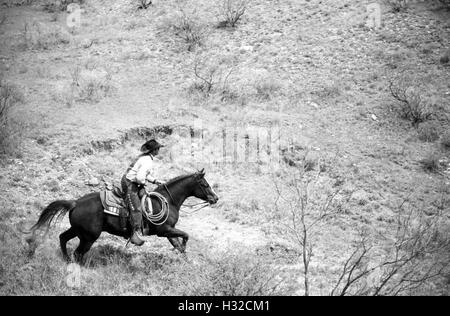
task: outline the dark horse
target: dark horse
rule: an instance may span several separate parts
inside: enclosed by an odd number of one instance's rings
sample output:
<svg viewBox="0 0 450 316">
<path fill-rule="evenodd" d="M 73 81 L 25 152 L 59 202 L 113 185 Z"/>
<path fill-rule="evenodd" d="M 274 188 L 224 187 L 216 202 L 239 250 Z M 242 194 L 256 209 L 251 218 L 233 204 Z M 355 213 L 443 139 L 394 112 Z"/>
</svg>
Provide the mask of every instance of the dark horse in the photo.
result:
<svg viewBox="0 0 450 316">
<path fill-rule="evenodd" d="M 60 235 L 60 245 L 64 258 L 69 261 L 66 245 L 69 240 L 78 237 L 80 242 L 74 253 L 74 257 L 77 262 L 82 263 L 84 254 L 88 252 L 93 244 L 99 237 L 103 231 L 126 238 L 130 237 L 131 232 L 129 228 L 122 230 L 119 217 L 105 213 L 100 198 L 100 193 L 96 192 L 84 196 L 77 200 L 57 200 L 48 205 L 42 212 L 38 221 L 31 229 L 34 238 L 36 230 L 44 226 L 48 228 L 55 216 L 64 216 L 68 211 L 71 227 Z M 145 235 L 155 235 L 168 238 L 169 242 L 182 253 L 185 253 L 187 242 L 189 238 L 187 233 L 174 227 L 179 219 L 179 210 L 183 203 L 188 197 L 193 196 L 215 205 L 219 199 L 204 177 L 204 170 L 192 174 L 177 177 L 164 184 L 157 187 L 155 191 L 163 195 L 169 203 L 169 215 L 166 221 L 161 225 L 154 225 L 143 216 Z M 161 204 L 156 200 L 152 199 L 153 210 L 161 210 Z M 182 237 L 182 244 L 177 238 Z"/>
</svg>

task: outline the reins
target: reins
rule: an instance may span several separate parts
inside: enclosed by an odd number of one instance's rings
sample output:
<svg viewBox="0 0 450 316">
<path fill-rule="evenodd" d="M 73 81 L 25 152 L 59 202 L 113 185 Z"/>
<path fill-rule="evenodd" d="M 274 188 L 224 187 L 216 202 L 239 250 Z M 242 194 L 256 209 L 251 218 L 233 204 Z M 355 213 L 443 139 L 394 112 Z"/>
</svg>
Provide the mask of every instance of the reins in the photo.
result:
<svg viewBox="0 0 450 316">
<path fill-rule="evenodd" d="M 209 202 L 200 202 L 202 203 L 198 203 L 190 205 L 182 205 L 186 207 L 192 208 L 199 205 L 204 205 L 190 212 L 182 209 L 180 209 L 180 211 L 186 214 L 190 215 L 197 212 L 206 207 L 209 206 Z"/>
<path fill-rule="evenodd" d="M 168 193 L 173 203 L 175 203 L 175 201 L 173 197 L 170 192 L 165 183 L 163 183 L 163 185 L 165 189 Z"/>
<path fill-rule="evenodd" d="M 190 215 L 197 212 L 206 207 L 209 205 L 209 202 L 204 201 L 199 203 L 188 205 L 182 205 L 182 206 L 191 208 L 200 205 L 204 205 L 194 210 L 189 212 L 190 211 L 182 210 L 180 207 L 180 211 L 186 214 Z M 169 195 L 173 203 L 175 203 L 175 201 L 171 193 L 167 187 L 165 183 L 162 184 Z M 202 189 L 205 194 L 203 187 L 202 188 Z"/>
</svg>

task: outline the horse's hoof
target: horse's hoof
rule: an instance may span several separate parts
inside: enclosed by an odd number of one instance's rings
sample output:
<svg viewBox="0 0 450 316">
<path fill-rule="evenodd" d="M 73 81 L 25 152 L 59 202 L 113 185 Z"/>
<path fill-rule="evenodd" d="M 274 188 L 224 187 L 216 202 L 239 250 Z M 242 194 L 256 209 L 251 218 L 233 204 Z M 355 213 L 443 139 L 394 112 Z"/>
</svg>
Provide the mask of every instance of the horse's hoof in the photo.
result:
<svg viewBox="0 0 450 316">
<path fill-rule="evenodd" d="M 192 262 L 190 258 L 188 257 L 186 253 L 182 253 L 182 257 L 186 262 L 191 263 Z"/>
</svg>

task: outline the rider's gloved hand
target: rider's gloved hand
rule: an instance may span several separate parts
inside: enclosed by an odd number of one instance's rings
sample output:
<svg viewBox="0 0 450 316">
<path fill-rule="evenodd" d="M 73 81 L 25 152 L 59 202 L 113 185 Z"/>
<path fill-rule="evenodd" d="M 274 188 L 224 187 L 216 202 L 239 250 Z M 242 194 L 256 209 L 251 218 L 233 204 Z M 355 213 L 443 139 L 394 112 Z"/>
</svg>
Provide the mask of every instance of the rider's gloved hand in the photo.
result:
<svg viewBox="0 0 450 316">
<path fill-rule="evenodd" d="M 158 180 L 155 180 L 154 183 L 156 185 L 160 185 L 164 183 Z"/>
</svg>

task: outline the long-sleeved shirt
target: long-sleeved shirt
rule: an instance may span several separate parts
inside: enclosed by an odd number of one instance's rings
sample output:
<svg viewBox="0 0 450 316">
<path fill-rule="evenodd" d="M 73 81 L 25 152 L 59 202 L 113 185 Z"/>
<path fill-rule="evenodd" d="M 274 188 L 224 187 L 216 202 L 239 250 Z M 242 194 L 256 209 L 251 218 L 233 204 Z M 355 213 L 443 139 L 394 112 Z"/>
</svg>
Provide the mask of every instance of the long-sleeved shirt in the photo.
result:
<svg viewBox="0 0 450 316">
<path fill-rule="evenodd" d="M 136 182 L 140 184 L 144 185 L 146 180 L 153 182 L 157 179 L 153 176 L 155 172 L 154 170 L 155 164 L 152 156 L 148 155 L 143 155 L 145 156 L 140 157 L 128 172 L 126 176 L 127 179 L 133 182 Z"/>
</svg>

